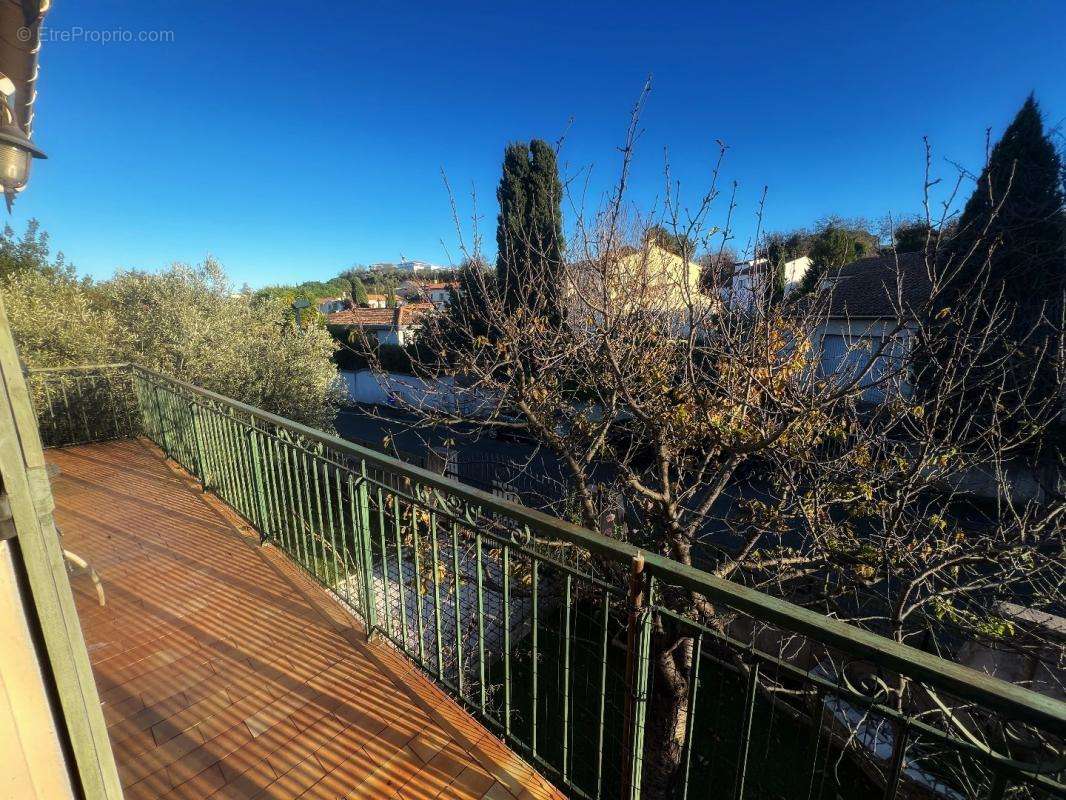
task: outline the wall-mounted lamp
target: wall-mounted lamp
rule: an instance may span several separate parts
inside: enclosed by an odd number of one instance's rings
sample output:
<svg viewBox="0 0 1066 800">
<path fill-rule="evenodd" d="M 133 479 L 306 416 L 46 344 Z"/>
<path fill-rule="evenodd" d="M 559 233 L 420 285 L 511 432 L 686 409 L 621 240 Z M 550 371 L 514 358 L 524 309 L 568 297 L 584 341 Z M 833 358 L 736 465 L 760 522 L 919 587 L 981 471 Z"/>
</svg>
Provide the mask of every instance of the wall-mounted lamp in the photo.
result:
<svg viewBox="0 0 1066 800">
<path fill-rule="evenodd" d="M 0 189 L 4 194 L 9 214 L 16 195 L 28 183 L 31 158 L 46 158 L 45 154 L 31 142 L 34 102 L 36 98 L 35 84 L 37 79 L 41 24 L 50 6 L 50 0 L 0 0 Z"/>
</svg>

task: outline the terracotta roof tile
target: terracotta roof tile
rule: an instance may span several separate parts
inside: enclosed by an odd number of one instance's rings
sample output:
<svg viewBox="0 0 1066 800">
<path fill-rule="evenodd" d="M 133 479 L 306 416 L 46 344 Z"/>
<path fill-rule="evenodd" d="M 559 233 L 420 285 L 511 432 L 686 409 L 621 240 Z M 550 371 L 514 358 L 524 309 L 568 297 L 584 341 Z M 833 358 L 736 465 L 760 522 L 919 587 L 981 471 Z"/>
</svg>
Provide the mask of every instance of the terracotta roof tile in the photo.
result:
<svg viewBox="0 0 1066 800">
<path fill-rule="evenodd" d="M 434 305 L 427 303 L 410 303 L 394 308 L 357 308 L 336 312 L 327 316 L 327 324 L 335 326 L 351 326 L 355 325 L 374 328 L 387 328 L 397 326 L 405 326 L 416 324 L 425 313 L 434 310 Z"/>
</svg>

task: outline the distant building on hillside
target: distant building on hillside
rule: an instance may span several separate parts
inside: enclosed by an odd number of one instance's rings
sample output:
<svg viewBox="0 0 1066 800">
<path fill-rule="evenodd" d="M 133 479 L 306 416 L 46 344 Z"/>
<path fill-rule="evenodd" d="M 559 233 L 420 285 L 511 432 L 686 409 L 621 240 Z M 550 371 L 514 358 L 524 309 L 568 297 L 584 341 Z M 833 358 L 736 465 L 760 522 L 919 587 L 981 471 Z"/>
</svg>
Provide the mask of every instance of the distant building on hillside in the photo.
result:
<svg viewBox="0 0 1066 800">
<path fill-rule="evenodd" d="M 415 273 L 423 271 L 448 269 L 448 268 L 422 261 L 414 260 L 403 261 L 397 264 L 397 270 Z"/>
<path fill-rule="evenodd" d="M 348 299 L 342 295 L 335 297 L 331 297 L 321 298 L 318 303 L 317 308 L 320 313 L 328 315 L 342 310 L 347 307 Z"/>
<path fill-rule="evenodd" d="M 405 280 L 397 290 L 397 295 L 409 302 L 426 302 L 431 303 L 438 309 L 442 308 L 448 304 L 456 289 L 456 285 L 452 283 L 438 282 L 432 283 L 415 280 Z"/>
</svg>

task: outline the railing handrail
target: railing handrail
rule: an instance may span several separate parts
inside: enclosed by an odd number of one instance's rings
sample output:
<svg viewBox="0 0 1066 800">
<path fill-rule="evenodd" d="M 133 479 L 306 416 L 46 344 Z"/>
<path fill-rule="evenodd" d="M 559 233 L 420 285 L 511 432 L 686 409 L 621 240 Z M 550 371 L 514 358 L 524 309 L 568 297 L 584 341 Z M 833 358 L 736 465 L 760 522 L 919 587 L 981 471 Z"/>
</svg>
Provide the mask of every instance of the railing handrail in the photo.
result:
<svg viewBox="0 0 1066 800">
<path fill-rule="evenodd" d="M 136 364 L 110 364 L 84 367 L 52 368 L 30 372 L 53 372 L 128 367 L 196 395 L 226 405 L 253 418 L 293 432 L 307 439 L 469 501 L 554 537 L 561 538 L 611 560 L 628 565 L 637 554 L 644 556 L 645 569 L 657 578 L 695 592 L 793 632 L 807 635 L 819 642 L 933 684 L 958 697 L 1025 721 L 1034 722 L 1057 734 L 1066 734 L 1066 703 L 846 623 L 654 553 L 611 538 L 550 515 L 501 498 L 332 435 Z"/>
</svg>

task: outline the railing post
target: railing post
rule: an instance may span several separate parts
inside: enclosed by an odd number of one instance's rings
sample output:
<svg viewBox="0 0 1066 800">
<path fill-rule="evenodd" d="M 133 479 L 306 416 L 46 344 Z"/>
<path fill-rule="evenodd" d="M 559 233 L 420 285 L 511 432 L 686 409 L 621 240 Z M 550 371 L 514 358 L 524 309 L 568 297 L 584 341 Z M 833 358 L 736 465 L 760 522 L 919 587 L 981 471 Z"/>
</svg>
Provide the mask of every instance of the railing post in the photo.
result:
<svg viewBox="0 0 1066 800">
<path fill-rule="evenodd" d="M 641 792 L 645 711 L 647 703 L 648 669 L 650 638 L 650 617 L 646 602 L 647 586 L 644 557 L 639 552 L 632 560 L 628 591 L 628 609 L 626 663 L 626 689 L 623 732 L 622 791 L 620 796 L 625 800 L 639 800 Z"/>
<path fill-rule="evenodd" d="M 247 438 L 250 443 L 250 450 L 252 465 L 253 488 L 255 495 L 256 506 L 260 515 L 261 527 L 261 543 L 271 537 L 272 525 L 267 509 L 265 490 L 265 484 L 263 479 L 261 458 L 257 435 L 258 431 L 253 417 L 251 425 L 247 430 Z"/>
</svg>

